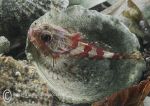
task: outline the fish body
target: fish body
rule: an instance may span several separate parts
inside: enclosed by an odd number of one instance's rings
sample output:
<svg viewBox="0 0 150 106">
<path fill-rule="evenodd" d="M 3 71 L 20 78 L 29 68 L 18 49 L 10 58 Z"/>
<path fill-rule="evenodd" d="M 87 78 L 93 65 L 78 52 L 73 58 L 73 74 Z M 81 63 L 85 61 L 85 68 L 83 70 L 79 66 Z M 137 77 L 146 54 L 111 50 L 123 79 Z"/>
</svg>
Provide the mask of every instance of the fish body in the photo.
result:
<svg viewBox="0 0 150 106">
<path fill-rule="evenodd" d="M 136 55 L 131 53 L 131 54 L 118 53 L 107 51 L 106 52 L 105 48 L 99 47 L 97 47 L 93 44 L 91 44 L 83 40 L 81 33 L 75 33 L 71 34 L 66 30 L 58 26 L 54 25 L 44 25 L 40 27 L 35 29 L 31 27 L 28 33 L 28 34 L 30 42 L 45 56 L 47 56 L 51 55 L 53 59 L 54 58 L 59 58 L 61 54 L 62 55 L 66 54 L 72 57 L 84 57 L 94 59 L 100 59 L 98 60 L 105 59 L 119 59 L 117 60 L 126 59 L 138 59 L 142 58 L 141 54 L 140 53 Z M 55 49 L 57 48 L 58 50 L 56 51 Z M 52 46 L 52 45 L 56 45 L 57 46 Z M 61 47 L 62 46 L 64 47 Z"/>
</svg>

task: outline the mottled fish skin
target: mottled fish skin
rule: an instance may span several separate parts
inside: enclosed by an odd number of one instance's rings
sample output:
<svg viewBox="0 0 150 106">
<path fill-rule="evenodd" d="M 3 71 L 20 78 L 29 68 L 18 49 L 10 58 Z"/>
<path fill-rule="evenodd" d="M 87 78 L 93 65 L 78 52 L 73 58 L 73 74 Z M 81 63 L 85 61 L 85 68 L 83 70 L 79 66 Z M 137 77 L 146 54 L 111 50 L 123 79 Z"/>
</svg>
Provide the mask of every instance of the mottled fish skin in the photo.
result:
<svg viewBox="0 0 150 106">
<path fill-rule="evenodd" d="M 0 34 L 6 36 L 11 42 L 13 44 L 17 38 L 18 37 L 23 37 L 24 40 L 26 37 L 27 30 L 30 25 L 33 21 L 41 16 L 52 9 L 50 9 L 51 1 L 52 0 L 1 0 L 0 3 Z M 12 37 L 13 36 L 15 37 Z"/>
</svg>

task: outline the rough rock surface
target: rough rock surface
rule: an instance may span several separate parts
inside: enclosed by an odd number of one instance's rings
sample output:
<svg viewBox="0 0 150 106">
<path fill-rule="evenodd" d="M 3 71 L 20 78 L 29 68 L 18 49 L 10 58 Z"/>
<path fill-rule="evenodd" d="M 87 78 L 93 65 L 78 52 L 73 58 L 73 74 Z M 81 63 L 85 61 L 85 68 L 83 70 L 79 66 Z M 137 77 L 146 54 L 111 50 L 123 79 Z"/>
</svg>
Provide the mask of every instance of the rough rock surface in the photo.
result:
<svg viewBox="0 0 150 106">
<path fill-rule="evenodd" d="M 28 28 L 31 23 L 36 19 L 40 17 L 42 15 L 49 10 L 50 10 L 50 6 L 51 0 L 18 0 L 0 0 L 0 34 L 7 36 L 8 38 L 11 42 L 15 42 L 16 38 L 17 37 L 19 37 L 23 35 L 25 36 Z M 15 39 L 13 39 L 14 37 Z"/>
<path fill-rule="evenodd" d="M 139 8 L 142 12 L 145 19 L 148 21 L 148 22 L 150 26 L 150 10 L 149 12 L 150 8 L 150 0 L 141 0 L 143 1 L 139 0 L 136 0 L 134 1 Z"/>
<path fill-rule="evenodd" d="M 53 99 L 52 95 L 47 87 L 47 85 L 39 76 L 34 66 L 30 64 L 26 61 L 18 61 L 14 59 L 11 57 L 0 56 L 0 95 L 0 106 L 38 106 L 36 105 L 43 106 L 51 106 Z M 4 99 L 4 94 L 5 90 L 10 90 L 11 94 L 12 94 L 12 98 L 10 98 L 10 102 L 6 102 L 6 99 Z"/>
<path fill-rule="evenodd" d="M 89 0 L 69 0 L 69 4 L 70 6 L 75 5 L 81 5 L 86 8 L 91 8 L 97 5 L 106 1 L 108 0 L 91 0 L 93 1 Z"/>
<path fill-rule="evenodd" d="M 150 0 L 127 0 L 127 2 L 123 0 L 119 0 L 121 1 L 117 1 L 115 4 L 108 8 L 103 11 L 102 12 L 102 13 L 112 15 L 112 16 L 117 18 L 121 21 L 129 28 L 131 32 L 135 34 L 139 37 L 143 38 L 143 36 L 146 41 L 148 40 L 149 42 L 150 36 L 150 10 L 149 12 L 150 6 Z"/>
<path fill-rule="evenodd" d="M 150 97 L 146 97 L 146 99 L 144 101 L 144 106 L 150 106 Z"/>
<path fill-rule="evenodd" d="M 52 4 L 54 4 L 51 6 L 54 6 L 50 8 L 52 8 L 60 11 L 60 10 L 64 10 L 68 7 L 69 3 L 69 0 L 52 0 Z"/>
<path fill-rule="evenodd" d="M 52 92 L 61 100 L 65 102 L 77 104 L 75 103 L 89 103 L 105 97 L 110 95 L 115 92 L 119 90 L 130 86 L 139 81 L 145 68 L 145 64 L 144 60 L 96 60 L 96 61 L 84 59 L 73 59 L 65 64 L 70 64 L 74 67 L 72 71 L 67 67 L 63 66 L 63 62 L 59 61 L 58 68 L 62 65 L 61 70 L 46 68 L 45 63 L 49 66 L 46 60 L 51 59 L 47 57 L 45 58 L 40 55 L 35 47 L 27 40 L 27 53 L 28 59 L 32 60 L 32 61 L 36 66 L 41 77 L 46 80 Z M 139 47 L 138 41 L 135 35 L 130 32 L 127 27 L 121 23 L 116 19 L 110 16 L 104 15 L 97 12 L 88 10 L 80 6 L 72 6 L 65 11 L 54 15 L 50 13 L 46 14 L 32 24 L 32 26 L 36 25 L 47 24 L 52 24 L 60 26 L 68 30 L 75 32 L 80 32 L 90 41 L 101 41 L 108 45 L 112 47 L 112 51 L 117 52 L 129 53 L 138 51 Z"/>
<path fill-rule="evenodd" d="M 5 36 L 0 36 L 0 54 L 8 52 L 10 47 L 10 42 L 6 39 L 8 38 L 3 37 Z"/>
<path fill-rule="evenodd" d="M 68 3 L 67 1 L 69 0 L 0 0 L 0 33 L 2 36 L 6 36 L 9 40 L 11 42 L 11 46 L 13 46 L 13 44 L 15 44 L 19 42 L 21 42 L 21 44 L 25 44 L 26 34 L 27 36 L 27 31 L 31 23 L 38 18 L 43 15 L 47 12 L 53 10 L 53 9 L 57 9 L 57 10 L 66 8 Z"/>
</svg>

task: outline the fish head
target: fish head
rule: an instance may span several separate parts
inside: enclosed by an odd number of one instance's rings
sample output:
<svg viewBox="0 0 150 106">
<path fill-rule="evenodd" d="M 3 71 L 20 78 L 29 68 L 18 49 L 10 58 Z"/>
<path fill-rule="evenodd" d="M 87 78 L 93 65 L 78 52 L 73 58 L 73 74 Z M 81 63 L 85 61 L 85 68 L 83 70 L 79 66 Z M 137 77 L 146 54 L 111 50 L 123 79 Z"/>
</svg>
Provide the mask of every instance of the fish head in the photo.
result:
<svg viewBox="0 0 150 106">
<path fill-rule="evenodd" d="M 58 26 L 46 24 L 42 24 L 44 25 L 30 27 L 29 31 L 28 32 L 28 36 L 29 40 L 35 47 L 39 52 L 45 56 L 49 56 L 51 55 L 53 57 L 57 57 L 64 54 L 68 53 L 71 49 L 71 43 L 72 45 L 71 41 L 72 42 L 70 38 L 70 36 L 71 34 L 66 30 Z"/>
</svg>

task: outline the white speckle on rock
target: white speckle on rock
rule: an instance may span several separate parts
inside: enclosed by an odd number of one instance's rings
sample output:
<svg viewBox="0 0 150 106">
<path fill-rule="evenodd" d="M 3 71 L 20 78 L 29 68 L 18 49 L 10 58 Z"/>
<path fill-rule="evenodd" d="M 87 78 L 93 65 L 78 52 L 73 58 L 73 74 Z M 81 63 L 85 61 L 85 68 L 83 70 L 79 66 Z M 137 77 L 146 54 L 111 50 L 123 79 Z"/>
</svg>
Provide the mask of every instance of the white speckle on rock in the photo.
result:
<svg viewBox="0 0 150 106">
<path fill-rule="evenodd" d="M 10 42 L 7 40 L 8 39 L 3 36 L 0 36 L 0 54 L 3 53 L 5 53 L 9 51 L 10 47 Z"/>
<path fill-rule="evenodd" d="M 144 101 L 144 106 L 150 106 L 150 97 L 146 97 Z"/>
<path fill-rule="evenodd" d="M 15 74 L 15 76 L 21 76 L 21 74 L 18 70 Z"/>
<path fill-rule="evenodd" d="M 57 75 L 55 74 L 53 74 L 53 77 L 56 81 L 57 79 Z"/>
</svg>

